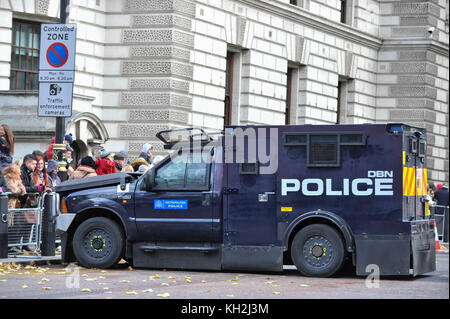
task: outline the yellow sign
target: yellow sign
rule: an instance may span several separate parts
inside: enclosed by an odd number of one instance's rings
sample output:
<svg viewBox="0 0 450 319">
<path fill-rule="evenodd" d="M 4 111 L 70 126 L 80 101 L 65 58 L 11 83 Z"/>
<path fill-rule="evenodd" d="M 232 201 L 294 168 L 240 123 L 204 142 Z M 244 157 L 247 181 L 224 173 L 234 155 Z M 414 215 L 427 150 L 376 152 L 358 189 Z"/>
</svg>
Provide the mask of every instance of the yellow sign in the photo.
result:
<svg viewBox="0 0 450 319">
<path fill-rule="evenodd" d="M 292 212 L 292 207 L 281 207 L 281 212 Z"/>
</svg>

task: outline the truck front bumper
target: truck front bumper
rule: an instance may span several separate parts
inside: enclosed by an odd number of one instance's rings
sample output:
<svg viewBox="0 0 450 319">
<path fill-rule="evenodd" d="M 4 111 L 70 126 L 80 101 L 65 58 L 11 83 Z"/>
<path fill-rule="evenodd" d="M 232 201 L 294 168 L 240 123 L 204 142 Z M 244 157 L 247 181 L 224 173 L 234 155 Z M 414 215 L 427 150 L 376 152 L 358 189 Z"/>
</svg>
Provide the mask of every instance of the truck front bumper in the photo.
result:
<svg viewBox="0 0 450 319">
<path fill-rule="evenodd" d="M 76 215 L 77 214 L 73 214 L 67 213 L 66 214 L 62 214 L 56 217 L 56 234 L 59 235 L 67 231 Z"/>
</svg>

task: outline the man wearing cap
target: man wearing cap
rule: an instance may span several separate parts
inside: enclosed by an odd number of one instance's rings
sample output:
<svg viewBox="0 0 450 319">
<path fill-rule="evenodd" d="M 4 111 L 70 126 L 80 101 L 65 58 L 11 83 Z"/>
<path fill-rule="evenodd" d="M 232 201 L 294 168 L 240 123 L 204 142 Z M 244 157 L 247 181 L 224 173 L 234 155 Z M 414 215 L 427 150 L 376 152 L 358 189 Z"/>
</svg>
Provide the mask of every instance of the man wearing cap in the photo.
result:
<svg viewBox="0 0 450 319">
<path fill-rule="evenodd" d="M 113 160 L 114 158 L 114 162 L 116 169 L 117 172 L 120 172 L 125 164 L 125 158 L 124 154 L 120 153 L 115 154 Z"/>
</svg>

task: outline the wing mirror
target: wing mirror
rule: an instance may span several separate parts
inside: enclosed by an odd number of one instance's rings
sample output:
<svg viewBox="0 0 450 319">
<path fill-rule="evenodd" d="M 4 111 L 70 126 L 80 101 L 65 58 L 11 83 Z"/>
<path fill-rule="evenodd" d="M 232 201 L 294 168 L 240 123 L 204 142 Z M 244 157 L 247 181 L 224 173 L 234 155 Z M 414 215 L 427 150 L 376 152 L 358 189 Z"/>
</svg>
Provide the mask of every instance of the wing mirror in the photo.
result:
<svg viewBox="0 0 450 319">
<path fill-rule="evenodd" d="M 154 186 L 154 170 L 152 169 L 150 169 L 146 174 L 144 178 L 144 182 L 145 188 L 146 191 L 150 191 Z"/>
</svg>

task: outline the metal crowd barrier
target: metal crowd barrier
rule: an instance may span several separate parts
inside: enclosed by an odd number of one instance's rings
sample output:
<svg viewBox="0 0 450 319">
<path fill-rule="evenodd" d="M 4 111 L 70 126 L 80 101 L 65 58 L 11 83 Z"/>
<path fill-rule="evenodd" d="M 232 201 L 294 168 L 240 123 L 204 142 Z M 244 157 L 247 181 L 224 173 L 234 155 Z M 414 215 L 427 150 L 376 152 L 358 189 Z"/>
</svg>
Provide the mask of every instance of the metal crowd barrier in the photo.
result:
<svg viewBox="0 0 450 319">
<path fill-rule="evenodd" d="M 49 192 L 41 195 L 37 194 L 26 194 L 37 196 L 37 200 L 28 208 L 21 208 L 7 209 L 7 196 L 12 195 L 9 193 L 0 193 L 1 200 L 0 239 L 0 258 L 6 258 L 5 249 L 5 241 L 7 240 L 8 255 L 22 255 L 19 257 L 26 257 L 31 255 L 24 255 L 24 250 L 32 251 L 31 257 L 39 256 L 43 255 L 50 256 L 54 255 L 55 251 L 54 247 L 57 241 L 52 230 L 52 226 L 59 210 L 59 194 Z"/>
<path fill-rule="evenodd" d="M 436 222 L 436 227 L 438 235 L 439 241 L 443 243 L 448 243 L 449 241 L 449 206 L 435 205 L 430 205 L 430 212 L 432 217 L 433 215 Z"/>
</svg>

